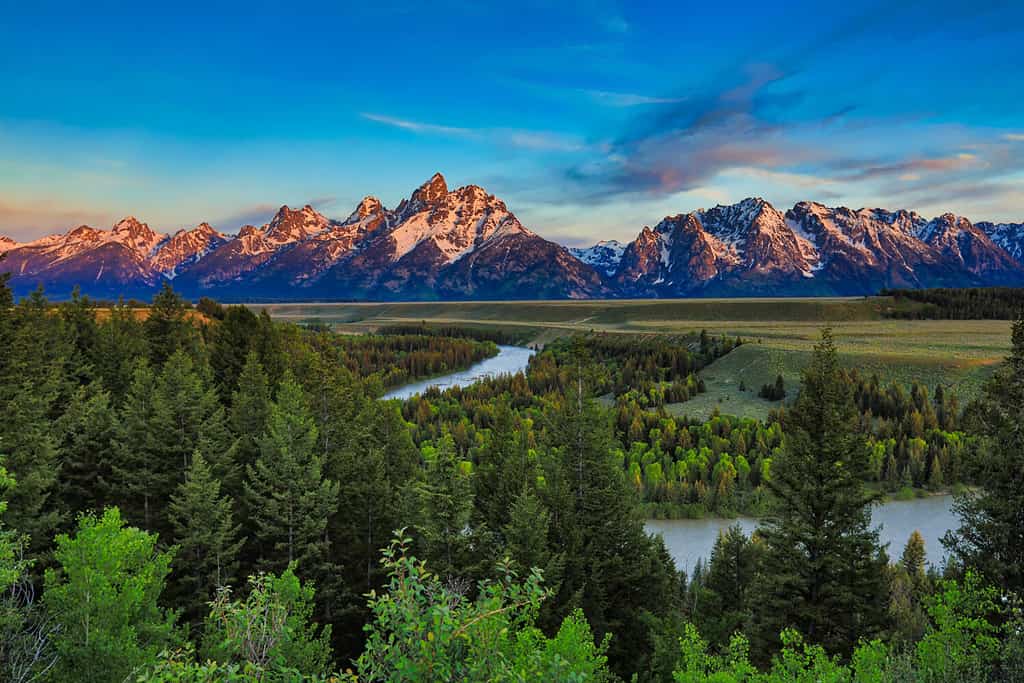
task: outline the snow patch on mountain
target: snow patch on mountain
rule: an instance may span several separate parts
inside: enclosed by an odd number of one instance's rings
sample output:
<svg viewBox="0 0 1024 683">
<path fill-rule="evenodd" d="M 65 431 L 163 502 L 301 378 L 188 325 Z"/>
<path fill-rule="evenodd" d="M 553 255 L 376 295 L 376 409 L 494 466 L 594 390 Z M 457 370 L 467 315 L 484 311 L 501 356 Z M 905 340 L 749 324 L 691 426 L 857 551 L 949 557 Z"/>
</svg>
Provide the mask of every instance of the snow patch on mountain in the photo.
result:
<svg viewBox="0 0 1024 683">
<path fill-rule="evenodd" d="M 619 267 L 626 245 L 616 240 L 602 240 L 589 247 L 581 248 L 571 248 L 570 252 L 577 258 L 607 276 L 613 275 Z"/>
<path fill-rule="evenodd" d="M 174 279 L 182 268 L 196 262 L 218 247 L 226 243 L 229 238 L 225 235 L 215 230 L 209 224 L 204 222 L 192 230 L 179 230 L 169 238 L 160 243 L 150 260 L 152 268 L 169 279 Z"/>
<path fill-rule="evenodd" d="M 974 225 L 986 233 L 993 242 L 1008 252 L 1018 262 L 1024 263 L 1024 223 L 1001 223 L 979 222 Z"/>
</svg>

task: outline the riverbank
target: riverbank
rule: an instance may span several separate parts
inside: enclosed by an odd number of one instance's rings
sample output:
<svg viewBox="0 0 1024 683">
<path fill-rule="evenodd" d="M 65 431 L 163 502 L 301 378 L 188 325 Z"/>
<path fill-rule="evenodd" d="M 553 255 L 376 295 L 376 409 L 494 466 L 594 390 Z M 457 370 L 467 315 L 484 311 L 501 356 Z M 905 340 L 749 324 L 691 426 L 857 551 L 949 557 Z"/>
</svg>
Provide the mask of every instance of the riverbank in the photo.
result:
<svg viewBox="0 0 1024 683">
<path fill-rule="evenodd" d="M 450 388 L 466 386 L 482 379 L 507 374 L 513 374 L 525 370 L 531 357 L 536 353 L 533 349 L 517 346 L 497 345 L 498 354 L 457 372 L 408 384 L 392 389 L 383 396 L 383 400 L 403 400 L 424 392 L 433 386 L 443 390 Z"/>
<path fill-rule="evenodd" d="M 645 519 L 656 520 L 695 520 L 712 519 L 728 521 L 744 517 L 757 518 L 764 516 L 767 512 L 767 495 L 752 495 L 748 501 L 738 501 L 735 509 L 708 509 L 703 503 L 681 504 L 650 502 L 641 504 Z M 945 487 L 938 489 L 929 489 L 905 487 L 895 492 L 881 491 L 882 496 L 879 502 L 883 504 L 939 497 L 952 497 L 967 491 L 970 487 L 964 484 L 957 484 L 951 487 Z"/>
<path fill-rule="evenodd" d="M 880 540 L 887 545 L 889 556 L 898 556 L 912 531 L 919 531 L 925 541 L 928 563 L 940 568 L 947 557 L 940 540 L 946 532 L 958 526 L 958 520 L 952 510 L 953 498 L 949 495 L 936 495 L 904 501 L 890 501 L 876 506 L 872 512 L 872 524 L 881 527 Z M 690 574 L 697 561 L 707 561 L 720 532 L 738 523 L 744 533 L 749 535 L 757 528 L 760 519 L 749 516 L 739 516 L 731 519 L 709 517 L 698 519 L 649 519 L 644 523 L 649 533 L 661 535 L 678 568 Z"/>
</svg>

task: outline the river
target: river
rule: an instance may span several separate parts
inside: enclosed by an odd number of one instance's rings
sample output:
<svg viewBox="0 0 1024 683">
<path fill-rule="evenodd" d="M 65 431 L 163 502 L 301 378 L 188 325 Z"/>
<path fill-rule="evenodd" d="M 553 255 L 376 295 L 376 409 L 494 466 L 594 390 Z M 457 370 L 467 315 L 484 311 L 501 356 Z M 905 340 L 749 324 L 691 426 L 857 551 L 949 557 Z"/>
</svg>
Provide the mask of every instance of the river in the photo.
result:
<svg viewBox="0 0 1024 683">
<path fill-rule="evenodd" d="M 889 544 L 888 552 L 892 560 L 898 559 L 910 534 L 916 529 L 921 533 L 925 541 L 928 563 L 938 567 L 943 563 L 946 554 L 940 540 L 946 531 L 957 526 L 957 519 L 951 510 L 952 496 L 947 495 L 884 503 L 873 509 L 872 524 L 881 526 L 880 541 Z M 647 520 L 646 527 L 649 532 L 661 535 L 678 568 L 690 572 L 698 558 L 707 560 L 720 531 L 738 522 L 748 535 L 757 527 L 757 520 L 748 517 L 735 519 L 706 518 L 694 520 Z"/>
<path fill-rule="evenodd" d="M 925 539 L 928 562 L 939 567 L 946 557 L 940 540 L 947 530 L 956 526 L 957 521 L 951 509 L 952 496 L 932 496 L 907 501 L 894 501 L 885 503 L 873 509 L 873 523 L 881 526 L 881 541 L 889 544 L 889 556 L 894 559 L 899 556 L 911 532 L 917 529 Z M 646 525 L 649 532 L 661 534 L 678 567 L 689 572 L 698 558 L 708 558 L 720 530 L 739 522 L 745 533 L 749 534 L 757 527 L 757 519 L 747 517 L 735 519 L 706 518 L 694 520 L 647 520 Z M 402 386 L 385 394 L 384 399 L 406 399 L 436 386 L 442 390 L 458 386 L 466 386 L 485 378 L 525 371 L 529 360 L 535 351 L 525 347 L 498 345 L 498 355 L 475 364 L 466 370 Z"/>
<path fill-rule="evenodd" d="M 442 376 L 402 386 L 392 390 L 384 395 L 383 399 L 406 399 L 421 393 L 432 387 L 437 387 L 443 390 L 458 386 L 466 386 L 480 380 L 505 374 L 514 374 L 521 371 L 525 371 L 530 357 L 536 352 L 532 349 L 516 346 L 498 345 L 499 354 L 475 364 L 465 370 Z"/>
</svg>

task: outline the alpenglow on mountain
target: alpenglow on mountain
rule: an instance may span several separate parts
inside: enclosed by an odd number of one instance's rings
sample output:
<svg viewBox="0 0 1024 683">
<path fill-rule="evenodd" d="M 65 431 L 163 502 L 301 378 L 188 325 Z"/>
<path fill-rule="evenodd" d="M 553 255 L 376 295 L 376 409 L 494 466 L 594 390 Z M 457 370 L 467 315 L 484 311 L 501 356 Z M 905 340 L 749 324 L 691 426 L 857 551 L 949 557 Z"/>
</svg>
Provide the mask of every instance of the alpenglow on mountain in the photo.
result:
<svg viewBox="0 0 1024 683">
<path fill-rule="evenodd" d="M 530 299 L 647 297 L 863 295 L 888 287 L 1024 285 L 1024 223 L 975 223 L 950 213 L 931 219 L 903 210 L 835 208 L 804 201 L 783 213 L 761 198 L 748 198 L 736 204 L 665 217 L 652 228 L 645 226 L 632 242 L 602 241 L 589 248 L 568 249 L 527 230 L 502 201 L 474 184 L 450 190 L 441 174 L 436 174 L 391 210 L 374 197 L 365 197 L 344 220 L 329 219 L 310 206 L 294 209 L 284 206 L 263 226 L 244 225 L 236 235 L 223 234 L 206 223 L 165 236 L 130 215 L 107 231 L 85 226 L 23 244 L 0 235 L 0 272 L 10 272 L 14 292 L 23 295 L 41 284 L 51 297 L 67 297 L 76 286 L 93 297 L 148 297 L 166 281 L 190 298 L 206 295 L 229 301 Z"/>
</svg>

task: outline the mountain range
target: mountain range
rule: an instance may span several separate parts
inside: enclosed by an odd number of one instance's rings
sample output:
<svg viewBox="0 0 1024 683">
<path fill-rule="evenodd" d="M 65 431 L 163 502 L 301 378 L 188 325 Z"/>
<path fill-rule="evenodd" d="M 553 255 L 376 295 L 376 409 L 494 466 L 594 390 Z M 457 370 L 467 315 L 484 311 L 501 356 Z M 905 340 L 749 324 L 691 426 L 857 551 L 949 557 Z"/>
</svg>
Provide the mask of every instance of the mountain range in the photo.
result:
<svg viewBox="0 0 1024 683">
<path fill-rule="evenodd" d="M 166 281 L 189 298 L 207 295 L 226 301 L 527 299 L 651 297 L 863 295 L 888 287 L 1024 285 L 1024 224 L 975 222 L 949 213 L 930 219 L 905 210 L 835 208 L 803 201 L 783 213 L 761 198 L 665 217 L 652 228 L 646 226 L 627 245 L 613 240 L 574 250 L 545 239 L 523 226 L 504 202 L 474 184 L 450 190 L 443 176 L 437 173 L 391 210 L 374 197 L 365 197 L 345 220 L 330 219 L 308 205 L 298 209 L 282 206 L 264 226 L 247 225 L 231 236 L 206 224 L 164 236 L 130 215 L 105 231 L 82 225 L 64 233 L 21 244 L 0 235 L 0 272 L 9 272 L 15 293 L 24 294 L 41 284 L 52 298 L 68 297 L 75 286 L 93 297 L 148 297 Z"/>
</svg>

